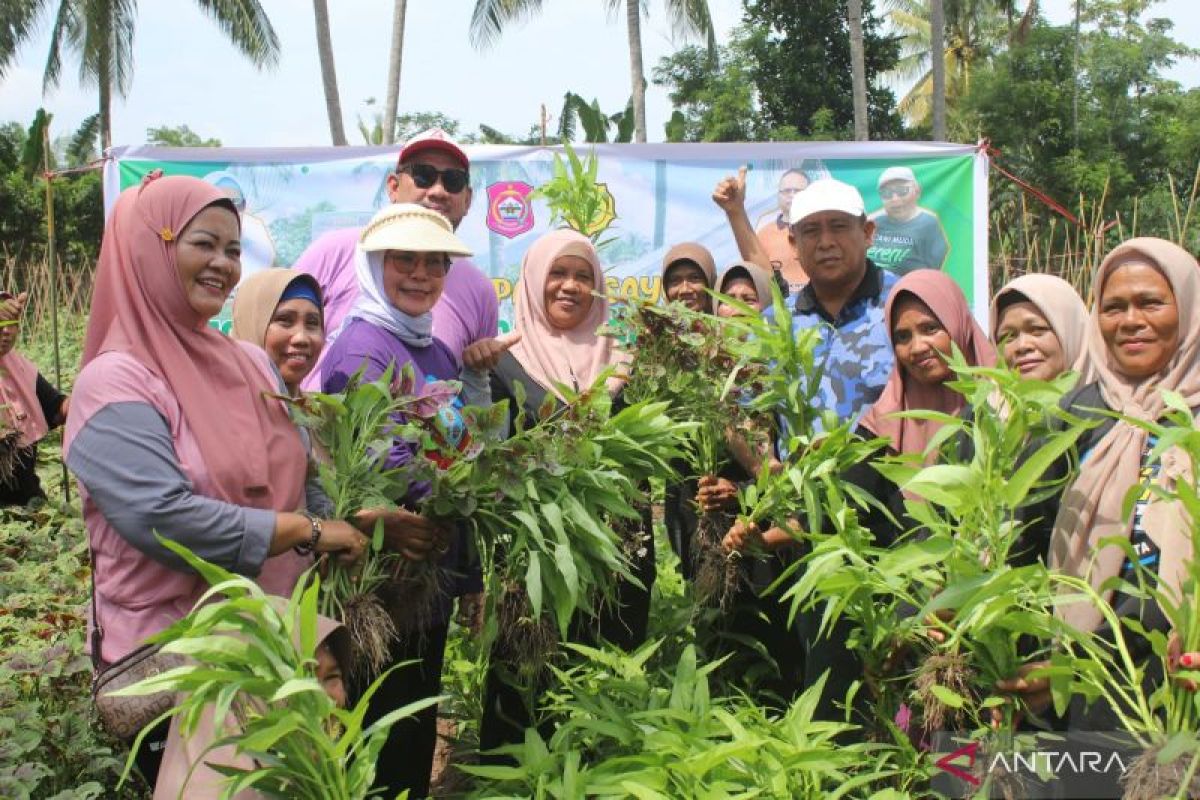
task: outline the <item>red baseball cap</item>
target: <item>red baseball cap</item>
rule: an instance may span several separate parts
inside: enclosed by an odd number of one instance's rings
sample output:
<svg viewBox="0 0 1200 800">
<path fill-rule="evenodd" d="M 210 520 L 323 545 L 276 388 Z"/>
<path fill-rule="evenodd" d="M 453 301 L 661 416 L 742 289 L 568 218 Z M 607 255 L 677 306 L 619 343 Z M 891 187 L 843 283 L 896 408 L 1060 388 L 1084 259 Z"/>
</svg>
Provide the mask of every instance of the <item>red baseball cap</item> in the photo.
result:
<svg viewBox="0 0 1200 800">
<path fill-rule="evenodd" d="M 448 133 L 439 127 L 435 127 L 416 134 L 405 143 L 399 155 L 398 164 L 402 164 L 418 153 L 427 150 L 439 150 L 447 153 L 460 162 L 464 168 L 469 169 L 470 164 L 467 155 L 451 137 Z"/>
</svg>

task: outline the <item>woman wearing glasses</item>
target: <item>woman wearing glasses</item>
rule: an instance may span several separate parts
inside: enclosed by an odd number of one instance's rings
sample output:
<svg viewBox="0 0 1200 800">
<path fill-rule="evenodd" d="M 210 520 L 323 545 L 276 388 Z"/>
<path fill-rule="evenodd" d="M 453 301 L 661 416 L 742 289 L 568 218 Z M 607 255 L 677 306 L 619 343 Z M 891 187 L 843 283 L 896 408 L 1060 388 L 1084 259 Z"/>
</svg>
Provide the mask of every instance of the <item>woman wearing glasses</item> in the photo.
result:
<svg viewBox="0 0 1200 800">
<path fill-rule="evenodd" d="M 471 253 L 455 235 L 448 218 L 418 204 L 395 204 L 380 210 L 361 233 L 354 264 L 360 294 L 320 370 L 324 392 L 340 392 L 361 369 L 364 382 L 377 379 L 390 367 L 394 373 L 408 364 L 415 368 L 418 394 L 429 381 L 456 379 L 459 373 L 456 359 L 444 342 L 434 337 L 432 309 L 442 294 L 452 256 L 467 256 Z M 437 558 L 451 579 L 439 588 L 432 612 L 416 623 L 412 609 L 394 597 L 383 597 L 401 633 L 392 649 L 391 665 L 413 660 L 418 662 L 391 672 L 372 698 L 365 725 L 410 702 L 438 694 L 447 632 L 454 597 L 483 590 L 478 566 L 468 564 L 465 537 L 410 512 L 389 536 L 389 543 L 411 561 Z M 436 707 L 431 707 L 393 727 L 377 761 L 376 786 L 389 798 L 406 789 L 411 797 L 427 796 L 436 736 Z M 385 466 L 392 469 L 409 461 L 416 455 L 409 444 L 396 440 Z M 411 491 L 408 497 L 395 498 L 398 504 L 411 504 L 418 497 Z"/>
</svg>

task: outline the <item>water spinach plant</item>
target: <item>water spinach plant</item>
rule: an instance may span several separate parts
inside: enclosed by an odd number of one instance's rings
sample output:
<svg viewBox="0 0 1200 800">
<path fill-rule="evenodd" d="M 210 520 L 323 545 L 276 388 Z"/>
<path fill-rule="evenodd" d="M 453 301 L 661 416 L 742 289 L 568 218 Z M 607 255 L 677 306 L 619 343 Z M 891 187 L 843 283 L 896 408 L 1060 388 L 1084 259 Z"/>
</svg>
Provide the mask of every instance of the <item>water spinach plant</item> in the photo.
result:
<svg viewBox="0 0 1200 800">
<path fill-rule="evenodd" d="M 651 476 L 671 474 L 670 462 L 682 453 L 682 442 L 691 429 L 668 416 L 664 403 L 634 403 L 615 412 L 602 375 L 595 384 L 576 394 L 563 387 L 565 404 L 550 396 L 533 421 L 518 412 L 514 435 L 506 436 L 507 404 L 499 403 L 488 409 L 466 409 L 464 416 L 473 445 L 464 450 L 440 451 L 439 458 L 427 459 L 418 475 L 430 485 L 420 507 L 426 515 L 465 525 L 489 569 L 487 638 L 502 635 L 515 661 L 541 667 L 578 614 L 594 615 L 602 603 L 612 602 L 618 580 L 636 583 L 625 541 L 615 527 L 622 520 L 640 521 L 637 505 L 643 498 L 642 487 Z"/>
<path fill-rule="evenodd" d="M 366 689 L 354 708 L 340 709 L 316 678 L 317 619 L 321 582 L 317 574 L 299 582 L 289 600 L 266 595 L 254 581 L 203 561 L 182 546 L 160 537 L 160 542 L 181 557 L 211 585 L 191 613 L 150 639 L 166 651 L 188 657 L 189 663 L 144 680 L 117 693 L 128 696 L 166 691 L 181 692 L 181 702 L 140 733 L 125 767 L 127 776 L 142 738 L 160 721 L 174 717 L 183 737 L 196 734 L 202 725 L 212 723 L 214 735 L 202 758 L 216 758 L 221 748 L 231 748 L 237 763 L 248 766 L 213 763 L 212 768 L 228 777 L 221 796 L 228 799 L 249 788 L 266 797 L 296 800 L 362 800 L 371 795 L 376 759 L 392 724 L 441 700 L 433 696 L 393 711 L 364 729 L 363 722 L 368 703 L 383 676 Z M 186 785 L 180 787 L 180 797 L 187 797 Z"/>
<path fill-rule="evenodd" d="M 739 319 L 721 319 L 712 315 L 695 312 L 676 302 L 661 306 L 649 302 L 625 299 L 615 303 L 612 318 L 603 331 L 633 356 L 624 393 L 630 401 L 664 401 L 677 418 L 693 424 L 686 462 L 689 478 L 717 476 L 730 461 L 729 440 L 734 437 L 757 443 L 770 429 L 769 416 L 754 414 L 746 401 L 761 385 L 766 362 L 752 360 L 745 347 L 748 326 Z M 736 560 L 730 560 L 720 544 L 734 517 L 723 511 L 701 512 L 690 552 L 694 558 L 692 586 L 699 602 L 727 607 L 737 594 L 740 572 Z"/>
<path fill-rule="evenodd" d="M 456 383 L 427 382 L 418 393 L 411 363 L 394 372 L 390 366 L 376 381 L 364 381 L 360 370 L 340 393 L 309 393 L 291 402 L 298 423 L 308 429 L 316 441 L 316 467 L 320 485 L 332 504 L 330 517 L 351 521 L 364 509 L 393 508 L 408 495 L 414 479 L 409 463 L 387 466 L 399 440 L 405 448 L 407 418 L 432 415 L 459 392 Z M 406 618 L 417 620 L 431 603 L 439 582 L 435 563 L 413 563 L 386 548 L 381 523 L 374 530 L 369 549 L 357 565 L 344 566 L 331 560 L 325 563 L 325 578 L 322 583 L 321 610 L 325 615 L 342 620 L 350 632 L 356 649 L 355 669 L 361 676 L 377 674 L 388 659 L 391 643 L 398 634 L 397 626 L 378 594 L 383 585 L 402 580 L 409 589 Z"/>
</svg>

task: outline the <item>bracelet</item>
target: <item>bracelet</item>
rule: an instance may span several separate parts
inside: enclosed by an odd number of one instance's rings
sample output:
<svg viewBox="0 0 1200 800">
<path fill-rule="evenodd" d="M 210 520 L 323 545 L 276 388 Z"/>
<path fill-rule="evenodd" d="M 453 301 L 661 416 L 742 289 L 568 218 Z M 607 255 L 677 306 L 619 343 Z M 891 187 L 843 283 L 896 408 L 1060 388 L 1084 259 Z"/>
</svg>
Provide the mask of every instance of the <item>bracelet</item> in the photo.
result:
<svg viewBox="0 0 1200 800">
<path fill-rule="evenodd" d="M 297 511 L 309 521 L 311 528 L 311 537 L 309 541 L 295 546 L 293 550 L 302 555 L 309 555 L 316 549 L 322 534 L 322 521 L 313 514 L 305 510 Z"/>
</svg>

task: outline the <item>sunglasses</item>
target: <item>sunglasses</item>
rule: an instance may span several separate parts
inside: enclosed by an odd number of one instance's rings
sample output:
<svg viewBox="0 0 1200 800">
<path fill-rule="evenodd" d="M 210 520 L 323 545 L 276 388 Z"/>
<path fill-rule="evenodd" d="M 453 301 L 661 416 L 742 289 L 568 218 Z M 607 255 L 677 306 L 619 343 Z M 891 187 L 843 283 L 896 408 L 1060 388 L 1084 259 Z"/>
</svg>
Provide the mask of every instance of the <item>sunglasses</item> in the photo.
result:
<svg viewBox="0 0 1200 800">
<path fill-rule="evenodd" d="M 889 199 L 895 197 L 903 197 L 909 195 L 912 188 L 904 184 L 903 186 L 889 187 L 885 187 L 879 190 L 879 193 L 882 199 Z"/>
<path fill-rule="evenodd" d="M 469 173 L 466 169 L 454 168 L 440 170 L 430 164 L 411 164 L 400 166 L 397 171 L 411 176 L 416 186 L 421 189 L 428 189 L 435 185 L 439 180 L 446 191 L 451 194 L 457 194 L 463 191 L 469 183 Z"/>
</svg>

